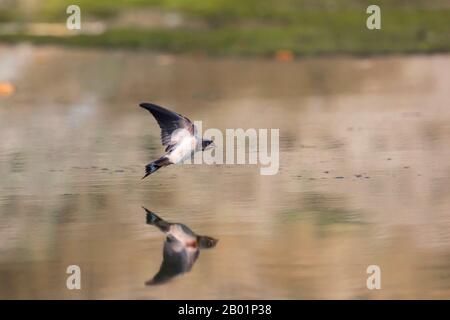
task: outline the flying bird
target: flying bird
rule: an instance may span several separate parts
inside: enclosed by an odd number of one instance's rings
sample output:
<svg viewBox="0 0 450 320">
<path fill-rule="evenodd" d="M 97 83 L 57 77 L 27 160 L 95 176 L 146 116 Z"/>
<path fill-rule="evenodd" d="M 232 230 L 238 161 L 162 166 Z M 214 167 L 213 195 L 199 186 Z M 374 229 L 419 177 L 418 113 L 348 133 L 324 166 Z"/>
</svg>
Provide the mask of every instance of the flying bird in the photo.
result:
<svg viewBox="0 0 450 320">
<path fill-rule="evenodd" d="M 145 283 L 148 285 L 155 285 L 164 283 L 179 275 L 190 271 L 198 257 L 201 249 L 213 248 L 217 245 L 218 240 L 208 236 L 201 236 L 196 234 L 184 224 L 174 223 L 167 222 L 149 210 L 143 207 L 146 212 L 146 220 L 147 224 L 155 226 L 167 235 L 164 243 L 163 254 L 163 261 L 159 270 L 153 278 Z"/>
<path fill-rule="evenodd" d="M 141 103 L 140 106 L 150 112 L 156 120 L 161 130 L 161 138 L 162 144 L 165 148 L 166 154 L 154 161 L 146 165 L 144 178 L 165 166 L 181 163 L 188 159 L 197 151 L 203 151 L 215 147 L 212 140 L 202 139 L 196 127 L 188 118 L 157 105 L 150 103 Z"/>
</svg>

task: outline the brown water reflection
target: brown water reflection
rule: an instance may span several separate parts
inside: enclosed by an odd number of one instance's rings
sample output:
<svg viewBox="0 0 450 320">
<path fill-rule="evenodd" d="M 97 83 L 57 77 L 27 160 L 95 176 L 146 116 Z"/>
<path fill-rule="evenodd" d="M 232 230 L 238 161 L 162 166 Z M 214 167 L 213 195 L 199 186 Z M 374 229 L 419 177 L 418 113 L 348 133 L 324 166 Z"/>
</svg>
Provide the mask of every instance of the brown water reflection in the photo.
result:
<svg viewBox="0 0 450 320">
<path fill-rule="evenodd" d="M 158 216 L 153 212 L 143 207 L 146 212 L 146 223 L 155 227 L 165 234 L 166 238 L 163 247 L 163 260 L 160 268 L 154 276 L 146 282 L 146 285 L 157 285 L 164 284 L 176 277 L 185 273 L 190 272 L 198 258 L 201 250 L 210 249 L 215 247 L 218 241 L 210 236 L 198 235 L 187 226 L 183 224 L 169 222 Z"/>
<path fill-rule="evenodd" d="M 0 79 L 13 82 L 16 90 L 13 96 L 0 100 L 0 298 L 302 298 L 450 298 L 450 90 L 450 55 L 358 59 L 346 58 L 312 59 L 283 63 L 254 59 L 207 59 L 203 57 L 176 57 L 145 52 L 81 50 L 41 47 L 0 47 Z M 168 106 L 194 120 L 203 120 L 203 127 L 228 128 L 280 128 L 280 173 L 274 176 L 260 176 L 258 166 L 172 166 L 142 181 L 143 165 L 161 154 L 158 126 L 136 105 L 143 101 L 151 101 Z M 191 272 L 162 286 L 148 287 L 143 284 L 161 264 L 161 234 L 144 224 L 141 205 L 147 206 L 169 221 L 181 221 L 194 230 L 220 238 L 220 244 L 196 263 Z M 382 290 L 370 292 L 366 287 L 366 267 L 375 263 L 382 268 Z M 80 265 L 82 272 L 82 291 L 66 290 L 66 267 L 71 264 Z"/>
</svg>

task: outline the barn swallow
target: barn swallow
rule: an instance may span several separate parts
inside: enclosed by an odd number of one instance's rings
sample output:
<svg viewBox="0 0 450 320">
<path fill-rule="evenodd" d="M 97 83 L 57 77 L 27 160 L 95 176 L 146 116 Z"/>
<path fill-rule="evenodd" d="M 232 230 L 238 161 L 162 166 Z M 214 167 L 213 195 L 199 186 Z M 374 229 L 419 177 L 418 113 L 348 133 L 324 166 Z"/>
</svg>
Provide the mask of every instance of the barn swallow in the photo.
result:
<svg viewBox="0 0 450 320">
<path fill-rule="evenodd" d="M 216 247 L 218 240 L 208 236 L 201 236 L 196 234 L 184 224 L 174 223 L 167 222 L 149 210 L 143 207 L 146 212 L 146 220 L 147 224 L 155 226 L 166 234 L 163 251 L 163 261 L 157 274 L 150 280 L 146 282 L 146 285 L 155 285 L 164 283 L 179 275 L 190 271 L 198 257 L 201 249 L 206 249 Z"/>
<path fill-rule="evenodd" d="M 188 118 L 157 105 L 149 103 L 141 103 L 140 106 L 150 112 L 156 120 L 161 129 L 161 138 L 162 144 L 165 148 L 166 154 L 154 161 L 146 165 L 144 178 L 161 168 L 168 165 L 181 163 L 191 157 L 197 151 L 204 151 L 214 147 L 213 140 L 202 139 L 196 127 Z"/>
</svg>

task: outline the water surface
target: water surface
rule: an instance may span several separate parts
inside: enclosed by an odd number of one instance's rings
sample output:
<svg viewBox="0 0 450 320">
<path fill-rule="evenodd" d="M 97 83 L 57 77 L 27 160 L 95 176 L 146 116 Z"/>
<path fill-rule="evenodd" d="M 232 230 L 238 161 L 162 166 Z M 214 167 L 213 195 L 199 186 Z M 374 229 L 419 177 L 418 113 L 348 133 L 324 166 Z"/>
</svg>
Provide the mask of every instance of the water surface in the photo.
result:
<svg viewBox="0 0 450 320">
<path fill-rule="evenodd" d="M 213 299 L 450 298 L 450 101 L 450 55 L 367 58 L 320 58 L 285 63 L 259 59 L 229 59 L 164 55 L 147 52 L 84 50 L 45 47 L 0 47 L 0 80 L 15 83 L 15 94 L 0 99 L 0 298 L 122 299 L 209 298 Z M 141 181 L 145 164 L 162 154 L 157 123 L 137 103 L 145 101 L 160 103 L 194 120 L 202 120 L 204 128 L 280 128 L 280 170 L 276 176 L 261 176 L 256 165 L 170 166 Z M 214 250 L 203 251 L 191 271 L 159 286 L 144 286 L 161 265 L 164 235 L 145 223 L 143 205 L 168 220 L 183 223 L 199 234 L 206 234 L 220 240 Z M 82 290 L 66 290 L 66 266 L 78 264 L 82 271 Z M 382 267 L 382 290 L 366 289 L 366 268 L 373 264 Z"/>
</svg>

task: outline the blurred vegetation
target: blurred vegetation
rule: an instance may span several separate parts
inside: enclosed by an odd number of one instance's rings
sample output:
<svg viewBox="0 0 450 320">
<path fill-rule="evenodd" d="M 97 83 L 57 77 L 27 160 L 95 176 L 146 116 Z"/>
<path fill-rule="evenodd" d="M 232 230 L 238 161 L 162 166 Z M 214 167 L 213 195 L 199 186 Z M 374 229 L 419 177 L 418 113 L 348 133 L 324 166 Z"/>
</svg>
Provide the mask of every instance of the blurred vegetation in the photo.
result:
<svg viewBox="0 0 450 320">
<path fill-rule="evenodd" d="M 11 21 L 66 22 L 66 7 L 71 4 L 78 4 L 82 12 L 82 21 L 102 21 L 108 26 L 103 34 L 91 35 L 82 34 L 74 36 L 39 36 L 23 33 L 0 35 L 0 41 L 18 41 L 27 40 L 39 43 L 59 43 L 68 45 L 118 47 L 148 48 L 174 52 L 198 52 L 212 54 L 271 55 L 280 50 L 288 50 L 298 55 L 308 55 L 341 53 L 358 54 L 402 53 L 421 52 L 425 53 L 450 51 L 450 1 L 444 0 L 427 1 L 423 0 L 387 0 L 377 1 L 355 0 L 338 1 L 324 0 L 130 0 L 126 1 L 114 0 L 45 0 L 33 14 L 21 14 L 21 7 L 12 5 L 0 14 L 0 20 Z M 176 12 L 189 19 L 200 22 L 201 27 L 186 26 L 170 27 L 159 26 L 153 27 L 134 25 L 126 26 L 113 24 L 115 20 L 126 12 L 153 9 L 163 12 Z M 369 4 L 378 4 L 381 8 L 382 30 L 367 30 L 366 25 L 367 14 L 366 9 Z"/>
</svg>

